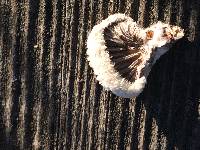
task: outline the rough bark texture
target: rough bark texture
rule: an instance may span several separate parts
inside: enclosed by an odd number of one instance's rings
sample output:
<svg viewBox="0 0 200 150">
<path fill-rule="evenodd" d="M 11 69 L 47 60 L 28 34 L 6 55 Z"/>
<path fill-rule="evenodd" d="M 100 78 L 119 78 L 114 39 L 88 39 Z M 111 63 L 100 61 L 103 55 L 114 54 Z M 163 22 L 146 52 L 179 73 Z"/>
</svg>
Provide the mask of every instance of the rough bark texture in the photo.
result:
<svg viewBox="0 0 200 150">
<path fill-rule="evenodd" d="M 47 150 L 52 149 L 82 149 L 107 149 L 139 149 L 200 150 L 200 8 L 200 0 L 80 0 L 0 0 L 0 6 L 0 149 L 26 150 L 35 149 Z M 105 90 L 98 84 L 93 73 L 86 60 L 86 43 L 87 37 L 93 26 L 109 15 L 118 12 L 125 13 L 145 27 L 159 20 L 182 26 L 185 30 L 186 38 L 179 40 L 154 66 L 148 78 L 148 83 L 140 96 L 135 99 L 126 99 L 120 98 Z"/>
</svg>

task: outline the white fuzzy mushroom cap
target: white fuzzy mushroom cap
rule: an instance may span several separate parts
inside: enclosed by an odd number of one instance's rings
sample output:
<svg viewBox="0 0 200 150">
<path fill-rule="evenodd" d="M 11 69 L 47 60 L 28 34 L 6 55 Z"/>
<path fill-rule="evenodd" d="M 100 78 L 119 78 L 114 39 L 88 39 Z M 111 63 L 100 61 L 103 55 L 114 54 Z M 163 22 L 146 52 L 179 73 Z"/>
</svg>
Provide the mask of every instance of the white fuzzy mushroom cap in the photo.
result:
<svg viewBox="0 0 200 150">
<path fill-rule="evenodd" d="M 122 21 L 124 20 L 127 24 L 133 26 L 137 35 L 144 39 L 146 35 L 145 32 L 147 31 L 137 26 L 137 25 L 131 18 L 126 16 L 123 14 L 115 14 L 110 16 L 99 24 L 93 27 L 92 31 L 89 35 L 87 42 L 87 52 L 89 64 L 93 69 L 94 70 L 94 74 L 97 75 L 97 79 L 102 86 L 107 90 L 110 90 L 115 94 L 122 97 L 129 98 L 135 97 L 139 95 L 142 91 L 146 83 L 146 80 L 147 76 L 138 76 L 136 80 L 133 82 L 131 82 L 122 77 L 119 73 L 115 70 L 114 65 L 111 60 L 109 54 L 106 50 L 107 47 L 105 42 L 104 35 L 104 29 L 113 23 L 117 22 Z M 153 43 L 150 42 L 143 46 L 147 48 L 147 54 L 146 52 L 145 60 L 139 69 L 145 68 L 144 67 L 146 62 L 150 57 L 150 52 L 148 52 L 148 50 L 154 48 L 155 43 L 156 41 L 156 44 L 158 39 L 154 39 Z M 159 45 L 159 46 L 163 45 L 167 42 L 166 41 Z M 160 58 L 159 57 L 160 55 L 156 57 Z M 154 34 L 158 34 L 160 33 L 156 33 Z M 156 37 L 157 38 L 160 36 Z"/>
</svg>

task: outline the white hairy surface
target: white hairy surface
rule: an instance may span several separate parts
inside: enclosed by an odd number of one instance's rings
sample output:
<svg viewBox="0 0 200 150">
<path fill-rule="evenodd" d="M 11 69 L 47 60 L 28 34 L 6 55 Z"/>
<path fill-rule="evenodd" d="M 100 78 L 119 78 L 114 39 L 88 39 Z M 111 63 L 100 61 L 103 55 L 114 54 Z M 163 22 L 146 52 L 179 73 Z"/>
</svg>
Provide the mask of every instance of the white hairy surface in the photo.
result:
<svg viewBox="0 0 200 150">
<path fill-rule="evenodd" d="M 160 22 L 146 29 L 140 28 L 131 18 L 126 16 L 123 14 L 115 14 L 110 16 L 99 24 L 94 27 L 89 35 L 87 42 L 87 52 L 89 64 L 93 69 L 96 76 L 97 74 L 97 79 L 102 86 L 107 90 L 111 90 L 115 94 L 122 97 L 130 98 L 138 96 L 142 91 L 146 83 L 146 79 L 151 68 L 147 68 L 147 73 L 143 76 L 138 76 L 134 82 L 130 82 L 120 76 L 120 74 L 114 69 L 114 65 L 111 61 L 108 52 L 106 51 L 106 47 L 103 33 L 105 28 L 111 24 L 125 19 L 125 23 L 135 30 L 133 33 L 145 40 L 146 36 L 146 31 L 150 30 L 150 29 L 154 31 L 154 35 L 152 39 L 148 41 L 142 46 L 145 50 L 144 54 L 142 55 L 143 59 L 142 63 L 137 67 L 139 73 L 143 67 L 148 66 L 147 62 L 150 58 L 152 52 L 155 47 L 160 47 L 164 45 L 169 41 L 165 39 L 162 39 L 161 31 L 162 25 L 167 25 Z M 155 56 L 154 63 L 159 57 L 165 53 L 168 49 L 164 48 L 160 48 Z M 181 38 L 184 35 L 180 35 Z"/>
</svg>

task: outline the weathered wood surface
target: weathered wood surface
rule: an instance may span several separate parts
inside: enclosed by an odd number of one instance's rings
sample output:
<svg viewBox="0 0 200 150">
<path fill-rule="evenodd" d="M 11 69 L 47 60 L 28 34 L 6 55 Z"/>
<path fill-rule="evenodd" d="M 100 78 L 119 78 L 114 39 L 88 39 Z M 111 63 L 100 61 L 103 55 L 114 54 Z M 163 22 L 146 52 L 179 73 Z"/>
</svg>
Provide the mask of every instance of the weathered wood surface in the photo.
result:
<svg viewBox="0 0 200 150">
<path fill-rule="evenodd" d="M 0 7 L 0 150 L 12 149 L 16 150 L 39 149 L 43 150 L 56 149 L 92 149 L 159 149 L 200 150 L 200 47 L 200 4 L 199 0 L 74 0 L 0 0 Z M 89 32 L 93 26 L 109 15 L 117 12 L 125 13 L 145 27 L 158 20 L 181 26 L 185 29 L 186 38 L 177 42 L 168 53 L 161 58 L 152 69 L 145 90 L 137 99 L 123 99 L 103 90 L 96 80 L 92 70 L 86 60 L 86 42 Z"/>
</svg>

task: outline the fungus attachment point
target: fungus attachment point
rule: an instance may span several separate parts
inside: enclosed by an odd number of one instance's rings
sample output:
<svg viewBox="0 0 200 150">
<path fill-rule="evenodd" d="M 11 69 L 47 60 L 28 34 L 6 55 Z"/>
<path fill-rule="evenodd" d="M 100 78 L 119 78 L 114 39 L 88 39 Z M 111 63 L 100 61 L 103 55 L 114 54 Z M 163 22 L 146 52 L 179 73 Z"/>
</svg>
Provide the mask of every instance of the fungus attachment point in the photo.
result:
<svg viewBox="0 0 200 150">
<path fill-rule="evenodd" d="M 160 56 L 167 52 L 169 48 L 167 43 L 171 43 L 176 40 L 182 38 L 184 34 L 182 29 L 180 27 L 174 26 L 160 22 L 158 22 L 145 29 L 141 27 L 129 17 L 128 17 L 123 14 L 115 14 L 110 16 L 99 24 L 94 27 L 88 37 L 87 44 L 87 52 L 89 64 L 93 69 L 98 81 L 106 90 L 111 90 L 115 94 L 123 97 L 130 98 L 138 96 L 142 91 L 146 83 L 146 79 L 153 65 Z"/>
<path fill-rule="evenodd" d="M 154 32 L 151 30 L 150 30 L 146 32 L 146 36 L 147 40 L 151 40 L 153 38 Z"/>
</svg>

